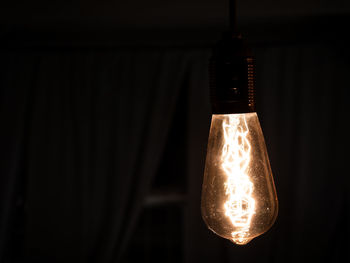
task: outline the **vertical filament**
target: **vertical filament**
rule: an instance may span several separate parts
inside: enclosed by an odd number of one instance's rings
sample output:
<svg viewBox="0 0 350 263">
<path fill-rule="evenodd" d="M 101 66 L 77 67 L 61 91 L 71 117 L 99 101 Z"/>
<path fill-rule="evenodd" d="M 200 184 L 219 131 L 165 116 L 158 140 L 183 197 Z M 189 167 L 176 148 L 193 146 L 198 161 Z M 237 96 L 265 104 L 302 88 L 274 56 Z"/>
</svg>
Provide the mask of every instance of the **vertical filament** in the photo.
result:
<svg viewBox="0 0 350 263">
<path fill-rule="evenodd" d="M 225 194 L 227 195 L 227 199 L 224 205 L 225 211 L 225 215 L 230 218 L 231 222 L 236 229 L 232 234 L 232 241 L 238 244 L 245 244 L 251 240 L 247 236 L 250 227 L 251 219 L 255 211 L 255 201 L 252 196 L 253 189 L 253 185 L 248 175 L 248 168 L 250 161 L 251 146 L 247 137 L 249 132 L 249 131 L 245 117 L 243 114 L 243 123 L 240 123 L 240 119 L 242 115 L 229 115 L 223 120 L 224 141 L 224 145 L 222 149 L 222 167 L 226 175 L 227 179 L 225 183 Z"/>
</svg>

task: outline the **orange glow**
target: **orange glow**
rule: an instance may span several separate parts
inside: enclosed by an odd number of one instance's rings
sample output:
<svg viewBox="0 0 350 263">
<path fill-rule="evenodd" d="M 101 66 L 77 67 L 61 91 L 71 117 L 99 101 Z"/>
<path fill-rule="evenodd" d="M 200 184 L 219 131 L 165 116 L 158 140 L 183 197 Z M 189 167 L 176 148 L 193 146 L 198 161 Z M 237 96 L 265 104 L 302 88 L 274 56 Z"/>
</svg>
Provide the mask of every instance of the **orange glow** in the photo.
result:
<svg viewBox="0 0 350 263">
<path fill-rule="evenodd" d="M 247 238 L 252 218 L 255 212 L 255 201 L 252 196 L 253 190 L 253 184 L 250 180 L 248 173 L 248 169 L 251 157 L 251 146 L 247 136 L 249 132 L 245 117 L 242 123 L 236 115 L 230 115 L 223 121 L 224 141 L 221 158 L 222 162 L 222 168 L 226 175 L 226 179 L 225 186 L 227 198 L 226 202 L 224 203 L 225 215 L 230 218 L 230 221 L 237 230 L 231 233 L 232 235 L 232 241 L 238 244 L 245 244 L 249 242 L 251 238 Z"/>
<path fill-rule="evenodd" d="M 274 223 L 278 213 L 278 200 L 263 134 L 260 125 L 257 113 L 243 113 L 241 114 L 213 114 L 209 136 L 202 190 L 201 210 L 203 219 L 209 229 L 218 235 L 238 245 L 244 245 L 267 231 Z"/>
</svg>

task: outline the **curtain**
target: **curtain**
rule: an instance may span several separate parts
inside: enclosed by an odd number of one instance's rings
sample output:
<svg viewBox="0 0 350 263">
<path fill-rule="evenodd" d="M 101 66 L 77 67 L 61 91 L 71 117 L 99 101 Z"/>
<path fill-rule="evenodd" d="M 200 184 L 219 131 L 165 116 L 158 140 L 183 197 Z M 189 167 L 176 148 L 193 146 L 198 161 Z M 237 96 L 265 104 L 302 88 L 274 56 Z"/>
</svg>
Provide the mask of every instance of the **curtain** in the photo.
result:
<svg viewBox="0 0 350 263">
<path fill-rule="evenodd" d="M 349 184 L 346 161 L 347 157 L 347 136 L 348 132 L 345 128 L 349 112 L 347 100 L 349 96 L 349 84 L 347 78 L 350 69 L 349 52 L 342 41 L 336 43 L 313 43 L 301 45 L 290 45 L 278 47 L 262 48 L 257 50 L 260 87 L 259 88 L 260 114 L 268 146 L 280 203 L 279 216 L 271 233 L 271 239 L 265 262 L 303 262 L 310 259 L 321 262 L 342 262 L 341 257 L 349 259 L 347 251 L 350 242 L 345 238 L 349 233 Z"/>
<path fill-rule="evenodd" d="M 30 99 L 32 95 L 30 91 L 34 83 L 34 76 L 37 70 L 37 59 L 19 54 L 14 53 L 9 56 L 4 53 L 0 53 L 1 58 L 0 69 L 0 115 L 1 119 L 0 138 L 0 143 L 1 147 L 0 154 L 0 236 L 0 261 L 3 262 L 12 256 L 11 244 L 16 243 L 23 238 L 23 187 L 25 179 L 25 169 L 24 165 L 26 156 L 25 158 L 28 124 L 29 126 L 29 115 L 31 111 Z M 16 251 L 21 249 L 17 246 Z"/>
<path fill-rule="evenodd" d="M 272 229 L 243 248 L 236 246 L 208 231 L 200 215 L 200 195 L 210 117 L 207 68 L 210 50 L 199 48 L 185 48 L 98 50 L 72 50 L 17 52 L 2 54 L 1 91 L 2 144 L 1 155 L 1 254 L 8 254 L 8 244 L 18 237 L 13 234 L 20 222 L 16 221 L 23 199 L 25 208 L 24 250 L 25 262 L 120 262 L 134 230 L 143 202 L 159 164 L 180 89 L 185 88 L 188 103 L 187 148 L 188 178 L 184 236 L 185 262 L 328 262 L 340 262 L 341 258 L 348 259 L 349 211 L 349 182 L 347 169 L 348 129 L 349 52 L 342 43 L 324 44 L 312 44 L 255 47 L 257 65 L 257 107 L 269 154 L 279 200 L 279 215 Z"/>
<path fill-rule="evenodd" d="M 1 232 L 5 232 L 14 216 L 10 208 L 21 189 L 15 186 L 20 177 L 25 183 L 25 229 L 24 254 L 25 262 L 118 262 L 125 249 L 159 163 L 180 89 L 184 84 L 191 55 L 177 50 L 166 52 L 157 50 L 91 51 L 87 51 L 32 52 L 21 54 L 4 54 L 2 64 L 8 68 L 8 73 L 3 74 L 3 91 L 2 102 L 6 124 L 1 137 L 9 151 L 3 164 L 2 202 L 5 206 L 1 218 Z M 1 240 L 8 243 L 11 232 Z"/>
</svg>

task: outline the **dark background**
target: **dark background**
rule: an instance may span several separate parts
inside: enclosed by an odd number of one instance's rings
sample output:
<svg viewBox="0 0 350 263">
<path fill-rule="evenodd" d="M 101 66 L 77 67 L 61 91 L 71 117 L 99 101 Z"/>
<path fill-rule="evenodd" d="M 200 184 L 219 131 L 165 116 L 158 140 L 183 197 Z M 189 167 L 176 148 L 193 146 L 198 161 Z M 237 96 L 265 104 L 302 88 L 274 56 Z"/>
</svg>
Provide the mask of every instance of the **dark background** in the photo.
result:
<svg viewBox="0 0 350 263">
<path fill-rule="evenodd" d="M 210 232 L 200 218 L 200 194 L 210 116 L 208 84 L 208 61 L 212 46 L 228 26 L 228 1 L 189 0 L 71 1 L 8 1 L 0 4 L 0 118 L 1 122 L 0 137 L 0 262 L 99 262 L 349 262 L 349 173 L 347 169 L 349 122 L 348 98 L 350 63 L 349 36 L 350 1 L 341 0 L 296 0 L 292 1 L 258 0 L 238 0 L 239 28 L 254 50 L 257 62 L 258 113 L 265 136 L 278 194 L 280 209 L 277 221 L 270 231 L 243 247 L 236 246 Z"/>
</svg>

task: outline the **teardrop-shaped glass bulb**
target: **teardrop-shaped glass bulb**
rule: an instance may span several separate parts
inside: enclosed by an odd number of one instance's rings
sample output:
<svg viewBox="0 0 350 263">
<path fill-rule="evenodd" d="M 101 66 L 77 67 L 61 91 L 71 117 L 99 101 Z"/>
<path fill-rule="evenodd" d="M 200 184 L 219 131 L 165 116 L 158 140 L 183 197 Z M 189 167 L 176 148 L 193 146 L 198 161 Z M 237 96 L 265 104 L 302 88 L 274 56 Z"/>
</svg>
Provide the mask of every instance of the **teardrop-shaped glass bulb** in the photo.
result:
<svg viewBox="0 0 350 263">
<path fill-rule="evenodd" d="M 203 218 L 209 229 L 220 236 L 230 240 L 237 244 L 242 245 L 246 244 L 251 240 L 267 231 L 274 224 L 278 211 L 278 202 L 272 174 L 262 130 L 256 113 L 237 114 L 213 115 L 210 129 L 202 192 L 201 209 Z"/>
</svg>

